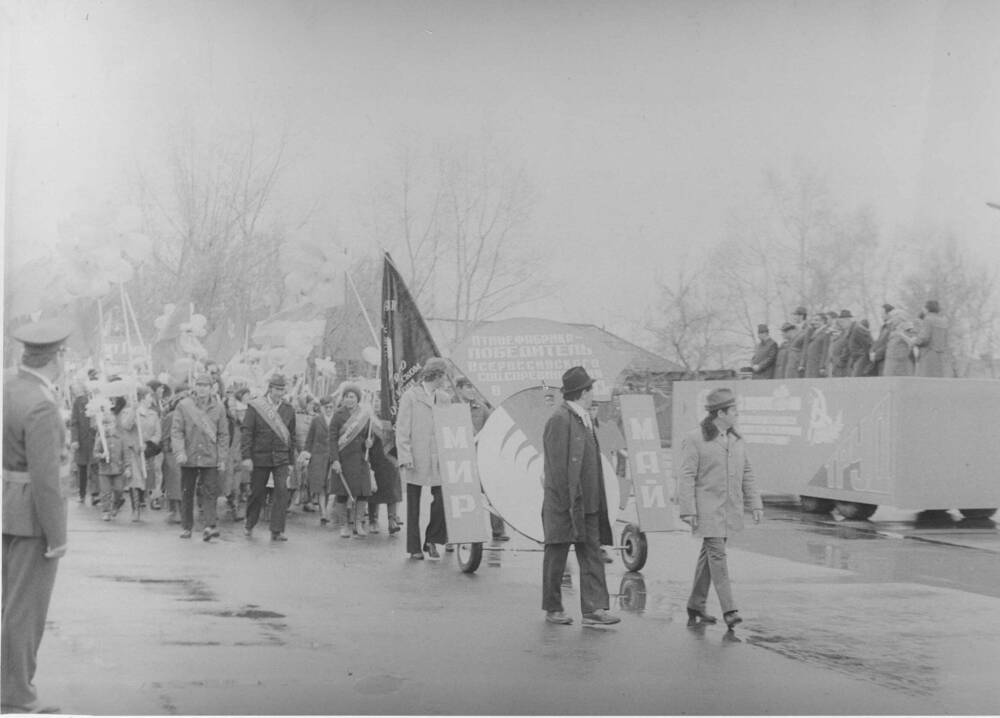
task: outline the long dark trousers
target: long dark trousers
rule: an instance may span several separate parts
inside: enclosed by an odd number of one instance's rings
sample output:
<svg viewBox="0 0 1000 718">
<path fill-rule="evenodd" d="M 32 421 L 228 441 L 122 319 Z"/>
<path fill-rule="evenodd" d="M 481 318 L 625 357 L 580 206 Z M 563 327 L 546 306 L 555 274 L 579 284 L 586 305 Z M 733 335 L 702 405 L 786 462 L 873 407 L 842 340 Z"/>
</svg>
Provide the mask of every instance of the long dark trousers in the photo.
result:
<svg viewBox="0 0 1000 718">
<path fill-rule="evenodd" d="M 246 515 L 246 527 L 253 528 L 257 523 L 266 498 L 266 484 L 273 472 L 274 482 L 274 490 L 272 494 L 272 503 L 270 511 L 270 530 L 273 534 L 284 533 L 289 494 L 287 487 L 287 480 L 291 466 L 287 465 L 272 467 L 254 467 L 251 473 L 251 493 L 248 501 Z"/>
<path fill-rule="evenodd" d="M 543 569 L 543 587 L 542 608 L 546 611 L 564 611 L 561 595 L 562 580 L 566 567 L 570 545 L 574 547 L 580 572 L 580 596 L 582 613 L 587 614 L 599 609 L 609 609 L 609 596 L 606 583 L 604 564 L 600 556 L 599 527 L 598 513 L 585 515 L 586 533 L 583 542 L 546 544 L 544 548 Z"/>
<path fill-rule="evenodd" d="M 431 486 L 432 502 L 430 508 L 430 515 L 423 544 L 420 540 L 420 501 L 423 486 L 416 484 L 407 483 L 407 518 L 406 522 L 407 540 L 407 553 L 420 553 L 423 549 L 423 545 L 431 543 L 438 544 L 447 544 L 447 534 L 443 504 L 443 499 L 440 486 Z"/>
<path fill-rule="evenodd" d="M 217 467 L 181 467 L 181 486 L 182 490 L 181 509 L 182 529 L 189 531 L 193 529 L 193 517 L 195 498 L 196 484 L 200 479 L 202 488 L 202 509 L 205 527 L 216 527 L 216 504 L 219 493 L 219 472 Z"/>
</svg>

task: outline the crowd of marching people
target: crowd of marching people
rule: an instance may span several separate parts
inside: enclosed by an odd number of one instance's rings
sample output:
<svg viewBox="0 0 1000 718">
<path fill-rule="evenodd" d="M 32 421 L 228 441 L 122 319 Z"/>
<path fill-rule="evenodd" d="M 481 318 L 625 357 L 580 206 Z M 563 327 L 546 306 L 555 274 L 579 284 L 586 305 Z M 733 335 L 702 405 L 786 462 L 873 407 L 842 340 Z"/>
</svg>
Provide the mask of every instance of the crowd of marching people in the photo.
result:
<svg viewBox="0 0 1000 718">
<path fill-rule="evenodd" d="M 769 327 L 758 325 L 758 343 L 749 369 L 755 379 L 888 376 L 912 376 L 937 377 L 952 376 L 948 346 L 948 322 L 941 314 L 939 302 L 933 299 L 927 301 L 916 319 L 902 309 L 887 303 L 883 305 L 883 319 L 878 335 L 874 337 L 867 319 L 856 320 L 850 310 L 819 312 L 809 315 L 805 307 L 797 307 L 791 320 L 781 327 L 783 341 L 780 345 L 770 337 Z"/>
<path fill-rule="evenodd" d="M 155 379 L 139 385 L 134 378 L 100 377 L 95 369 L 71 386 L 71 405 L 68 420 L 79 504 L 95 506 L 104 521 L 113 522 L 126 510 L 132 523 L 149 519 L 151 510 L 181 528 L 180 538 L 191 538 L 198 514 L 204 542 L 219 536 L 218 521 L 243 522 L 244 533 L 249 537 L 258 521 L 269 522 L 272 540 L 284 541 L 285 514 L 294 508 L 316 516 L 320 525 L 337 528 L 343 538 L 362 537 L 383 531 L 379 518 L 380 505 L 386 505 L 386 533 L 397 534 L 402 524 L 396 509 L 402 494 L 392 424 L 376 417 L 377 396 L 369 397 L 357 383 L 345 382 L 330 396 L 315 397 L 295 381 L 295 396 L 286 396 L 288 385 L 283 375 L 272 375 L 260 396 L 240 384 L 225 385 L 219 367 L 209 361 L 190 374 L 190 379 L 173 386 Z"/>
</svg>

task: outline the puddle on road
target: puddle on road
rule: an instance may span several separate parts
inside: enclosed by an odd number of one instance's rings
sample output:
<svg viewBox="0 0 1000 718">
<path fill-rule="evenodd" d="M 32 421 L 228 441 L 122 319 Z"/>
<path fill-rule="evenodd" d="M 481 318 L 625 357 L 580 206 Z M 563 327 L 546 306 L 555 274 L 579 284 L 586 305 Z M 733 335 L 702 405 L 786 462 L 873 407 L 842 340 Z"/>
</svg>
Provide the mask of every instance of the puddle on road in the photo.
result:
<svg viewBox="0 0 1000 718">
<path fill-rule="evenodd" d="M 198 602 L 216 601 L 215 596 L 202 581 L 190 578 L 162 578 L 116 575 L 98 575 L 97 578 L 113 581 L 117 583 L 132 583 L 156 587 L 162 586 L 171 588 L 176 587 L 182 589 L 184 595 L 176 600 Z"/>
<path fill-rule="evenodd" d="M 213 612 L 209 612 L 208 615 L 213 615 L 223 617 L 227 617 L 248 618 L 256 620 L 268 618 L 286 618 L 284 614 L 252 607 L 245 607 L 237 611 L 228 610 Z"/>
</svg>

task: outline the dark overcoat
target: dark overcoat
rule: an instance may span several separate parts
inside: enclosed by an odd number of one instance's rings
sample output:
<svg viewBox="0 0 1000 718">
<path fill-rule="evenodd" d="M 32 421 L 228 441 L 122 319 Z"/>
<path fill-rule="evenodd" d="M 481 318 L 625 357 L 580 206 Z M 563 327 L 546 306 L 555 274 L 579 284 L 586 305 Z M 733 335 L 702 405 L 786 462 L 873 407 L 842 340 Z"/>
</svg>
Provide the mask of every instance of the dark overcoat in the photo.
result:
<svg viewBox="0 0 1000 718">
<path fill-rule="evenodd" d="M 329 429 L 329 442 L 330 462 L 339 461 L 341 465 L 341 472 L 344 482 L 335 472 L 331 479 L 331 491 L 339 496 L 348 496 L 347 491 L 344 486 L 345 481 L 352 497 L 368 497 L 372 492 L 372 480 L 370 466 L 366 458 L 366 441 L 369 434 L 368 423 L 343 447 L 338 446 L 339 437 L 351 415 L 351 410 L 342 407 L 334 413 Z"/>
<path fill-rule="evenodd" d="M 599 447 L 597 446 L 597 476 L 581 476 L 584 451 L 587 441 L 597 442 L 596 436 L 573 411 L 564 404 L 556 408 L 546 423 L 543 434 L 544 466 L 542 517 L 545 544 L 582 542 L 586 540 L 586 531 L 584 507 L 584 481 L 598 481 L 600 504 L 598 516 L 601 545 L 613 545 Z"/>
<path fill-rule="evenodd" d="M 331 460 L 329 446 L 329 424 L 321 413 L 312 418 L 304 444 L 303 449 L 310 454 L 307 472 L 307 479 L 310 492 L 321 494 L 324 490 L 326 480 Z"/>
<path fill-rule="evenodd" d="M 255 467 L 276 467 L 294 464 L 296 449 L 296 415 L 292 405 L 282 402 L 277 409 L 279 419 L 283 421 L 289 432 L 289 438 L 286 444 L 271 428 L 266 420 L 260 416 L 252 403 L 248 406 L 242 429 L 241 455 L 243 460 L 251 459 Z M 269 401 L 264 397 L 263 402 Z"/>
<path fill-rule="evenodd" d="M 96 435 L 96 429 L 93 425 L 91 419 L 86 413 L 86 408 L 88 401 L 88 395 L 84 394 L 74 399 L 71 411 L 70 424 L 71 441 L 76 442 L 78 446 L 75 452 L 74 460 L 79 467 L 91 463 L 94 442 Z"/>
<path fill-rule="evenodd" d="M 830 335 L 825 327 L 818 327 L 813 332 L 807 343 L 805 354 L 805 378 L 811 378 L 826 377 L 826 366 Z"/>
<path fill-rule="evenodd" d="M 757 345 L 752 360 L 752 365 L 757 366 L 757 370 L 753 372 L 753 379 L 770 379 L 774 378 L 775 366 L 778 350 L 778 345 L 774 340 L 769 337 Z"/>
</svg>

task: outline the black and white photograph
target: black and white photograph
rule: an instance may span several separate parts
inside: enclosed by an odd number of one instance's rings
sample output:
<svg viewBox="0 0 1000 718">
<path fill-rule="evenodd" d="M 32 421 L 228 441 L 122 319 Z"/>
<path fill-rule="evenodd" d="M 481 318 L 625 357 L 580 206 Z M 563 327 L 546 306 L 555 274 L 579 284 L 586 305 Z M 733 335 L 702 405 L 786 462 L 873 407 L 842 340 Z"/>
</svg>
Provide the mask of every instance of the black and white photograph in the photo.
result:
<svg viewBox="0 0 1000 718">
<path fill-rule="evenodd" d="M 0 242 L 3 248 L 2 601 L 0 713 L 95 716 L 510 715 L 993 715 L 1000 700 L 1000 0 L 0 0 Z"/>
</svg>

